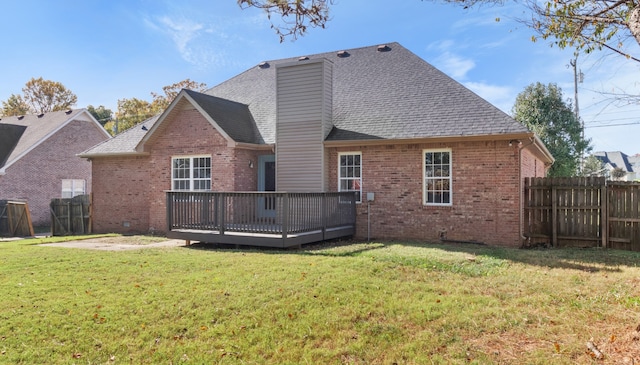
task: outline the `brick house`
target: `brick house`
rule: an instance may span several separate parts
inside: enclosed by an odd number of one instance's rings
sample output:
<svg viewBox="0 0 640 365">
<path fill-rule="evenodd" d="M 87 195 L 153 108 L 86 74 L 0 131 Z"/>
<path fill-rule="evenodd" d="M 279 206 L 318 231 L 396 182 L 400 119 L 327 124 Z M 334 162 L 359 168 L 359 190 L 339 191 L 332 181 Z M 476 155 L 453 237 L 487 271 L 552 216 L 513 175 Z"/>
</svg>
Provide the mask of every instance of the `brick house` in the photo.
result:
<svg viewBox="0 0 640 365">
<path fill-rule="evenodd" d="M 355 237 L 386 239 L 477 241 L 500 245 L 517 246 L 521 244 L 522 220 L 522 184 L 525 177 L 543 176 L 554 159 L 538 138 L 521 124 L 397 43 L 264 62 L 202 93 L 183 90 L 163 113 L 85 152 L 81 156 L 92 159 L 95 231 L 114 232 L 167 231 L 167 191 L 256 191 L 309 192 L 353 191 L 356 198 Z"/>
<path fill-rule="evenodd" d="M 0 199 L 13 200 L 27 200 L 33 225 L 50 225 L 50 210 L 49 205 L 52 198 L 69 197 L 89 193 L 91 186 L 91 163 L 85 159 L 79 158 L 77 154 L 111 137 L 107 132 L 85 108 L 32 115 L 1 117 L 0 122 Z"/>
</svg>

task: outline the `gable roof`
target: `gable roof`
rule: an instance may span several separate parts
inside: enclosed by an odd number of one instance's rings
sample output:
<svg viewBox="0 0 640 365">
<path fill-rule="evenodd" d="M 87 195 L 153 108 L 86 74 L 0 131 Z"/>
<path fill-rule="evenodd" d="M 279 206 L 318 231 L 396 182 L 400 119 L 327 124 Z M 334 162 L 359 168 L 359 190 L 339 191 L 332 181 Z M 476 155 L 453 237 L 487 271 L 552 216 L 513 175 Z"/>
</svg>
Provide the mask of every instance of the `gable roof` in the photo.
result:
<svg viewBox="0 0 640 365">
<path fill-rule="evenodd" d="M 309 60 L 327 59 L 331 62 L 333 71 L 332 100 L 332 122 L 334 126 L 325 141 L 329 142 L 409 140 L 413 139 L 474 137 L 479 138 L 509 138 L 514 136 L 531 138 L 549 161 L 554 160 L 536 136 L 524 126 L 488 102 L 397 43 L 391 43 L 383 47 L 373 46 L 338 52 L 328 52 L 304 57 Z M 304 62 L 297 57 L 263 62 L 202 93 L 189 90 L 182 90 L 169 107 L 146 127 L 149 131 L 142 133 L 140 126 L 136 132 L 124 133 L 83 153 L 82 157 L 136 153 L 142 153 L 145 143 L 171 114 L 178 103 L 190 101 L 229 142 L 257 145 L 270 145 L 275 143 L 276 114 L 276 65 Z"/>
<path fill-rule="evenodd" d="M 110 137 L 108 133 L 104 129 L 86 109 L 71 110 L 51 112 L 35 115 L 14 116 L 4 117 L 0 118 L 0 141 L 4 147 L 0 149 L 0 173 L 20 159 L 22 157 L 42 143 L 72 121 L 77 119 L 94 122 L 99 129 L 103 131 L 106 137 Z"/>
<path fill-rule="evenodd" d="M 612 169 L 615 168 L 620 168 L 627 173 L 632 172 L 640 172 L 640 156 L 629 156 L 619 151 L 606 152 L 604 151 L 599 151 L 592 154 L 604 163 L 610 165 Z"/>
</svg>

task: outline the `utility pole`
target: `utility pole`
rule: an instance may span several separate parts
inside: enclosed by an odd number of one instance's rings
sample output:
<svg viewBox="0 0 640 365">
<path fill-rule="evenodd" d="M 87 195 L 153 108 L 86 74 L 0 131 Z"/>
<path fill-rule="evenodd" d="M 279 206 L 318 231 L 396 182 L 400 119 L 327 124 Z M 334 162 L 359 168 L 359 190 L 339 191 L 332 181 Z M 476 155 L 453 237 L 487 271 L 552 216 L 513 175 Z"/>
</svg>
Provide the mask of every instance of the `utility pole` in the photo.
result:
<svg viewBox="0 0 640 365">
<path fill-rule="evenodd" d="M 578 83 L 582 83 L 584 78 L 584 74 L 580 71 L 578 69 L 577 63 L 578 53 L 575 53 L 575 59 L 570 60 L 570 64 L 573 68 L 574 74 L 574 95 L 575 109 L 574 109 L 576 120 L 581 123 L 581 137 L 584 142 L 584 133 L 585 129 L 584 122 L 580 118 L 579 112 L 578 93 Z M 580 172 L 584 171 L 583 170 L 584 160 L 584 148 L 580 152 Z"/>
</svg>

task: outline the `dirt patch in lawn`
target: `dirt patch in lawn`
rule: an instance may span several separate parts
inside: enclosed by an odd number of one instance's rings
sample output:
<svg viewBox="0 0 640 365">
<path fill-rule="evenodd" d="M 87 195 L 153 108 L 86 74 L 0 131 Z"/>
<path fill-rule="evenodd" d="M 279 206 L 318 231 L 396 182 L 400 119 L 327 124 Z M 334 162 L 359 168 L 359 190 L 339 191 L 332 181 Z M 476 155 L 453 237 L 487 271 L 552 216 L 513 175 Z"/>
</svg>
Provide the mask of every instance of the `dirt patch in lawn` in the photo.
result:
<svg viewBox="0 0 640 365">
<path fill-rule="evenodd" d="M 115 251 L 141 249 L 145 248 L 174 247 L 186 244 L 184 240 L 170 240 L 164 237 L 144 236 L 120 236 L 116 237 L 108 237 L 94 238 L 83 240 L 71 241 L 54 243 L 42 244 L 42 246 L 78 248 L 89 249 Z"/>
</svg>

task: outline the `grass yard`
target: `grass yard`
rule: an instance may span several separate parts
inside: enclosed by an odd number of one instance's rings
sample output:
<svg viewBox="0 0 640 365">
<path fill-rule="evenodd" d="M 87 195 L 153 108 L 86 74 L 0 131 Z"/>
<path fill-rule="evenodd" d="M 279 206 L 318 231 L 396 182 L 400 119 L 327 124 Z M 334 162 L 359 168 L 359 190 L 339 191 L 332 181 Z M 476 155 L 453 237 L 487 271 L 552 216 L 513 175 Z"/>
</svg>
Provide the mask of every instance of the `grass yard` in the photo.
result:
<svg viewBox="0 0 640 365">
<path fill-rule="evenodd" d="M 205 249 L 200 245 L 112 252 L 40 246 L 31 241 L 0 242 L 0 363 L 23 364 L 473 364 L 589 364 L 640 363 L 640 342 L 635 328 L 640 324 L 640 253 L 599 250 L 522 250 L 458 244 L 364 243 L 314 247 L 296 251 Z M 604 356 L 599 360 L 585 343 L 591 342 Z"/>
</svg>

